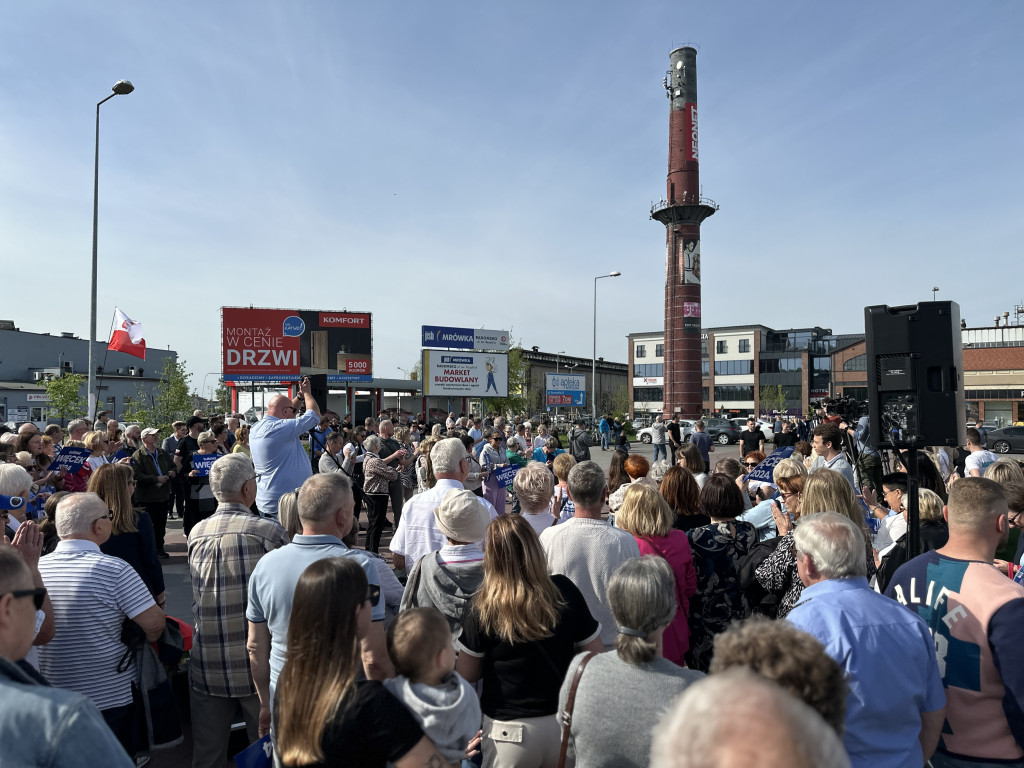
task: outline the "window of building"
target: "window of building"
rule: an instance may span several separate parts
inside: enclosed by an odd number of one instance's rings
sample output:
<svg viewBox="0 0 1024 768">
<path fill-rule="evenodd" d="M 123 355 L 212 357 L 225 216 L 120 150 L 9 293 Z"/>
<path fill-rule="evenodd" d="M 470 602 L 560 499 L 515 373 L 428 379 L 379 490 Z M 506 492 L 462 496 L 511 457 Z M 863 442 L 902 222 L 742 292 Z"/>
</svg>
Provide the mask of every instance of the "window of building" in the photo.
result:
<svg viewBox="0 0 1024 768">
<path fill-rule="evenodd" d="M 702 337 L 701 342 L 701 357 L 708 357 L 708 340 L 706 337 Z"/>
<path fill-rule="evenodd" d="M 727 340 L 720 340 L 716 342 L 716 354 L 728 354 L 728 345 Z"/>
<path fill-rule="evenodd" d="M 709 399 L 710 391 L 708 387 L 702 387 L 702 401 L 708 401 Z"/>
<path fill-rule="evenodd" d="M 708 377 L 710 374 L 710 364 L 708 360 L 703 360 L 701 364 L 702 370 L 702 377 Z"/>
<path fill-rule="evenodd" d="M 716 376 L 725 375 L 749 375 L 753 374 L 753 360 L 729 360 L 727 361 L 716 361 L 714 367 Z"/>
<path fill-rule="evenodd" d="M 740 339 L 738 342 L 738 353 L 750 353 L 750 339 Z"/>
<path fill-rule="evenodd" d="M 866 371 L 866 354 L 861 354 L 846 361 L 843 365 L 843 371 Z"/>
<path fill-rule="evenodd" d="M 660 402 L 663 401 L 663 387 L 634 387 L 634 402 L 639 404 L 646 403 Z"/>
<path fill-rule="evenodd" d="M 664 344 L 656 344 L 655 353 L 655 357 L 664 357 Z"/>
<path fill-rule="evenodd" d="M 753 390 L 753 386 L 747 386 L 739 385 L 737 386 L 729 385 L 723 386 L 715 386 L 714 390 L 716 402 L 729 401 L 753 401 L 754 394 Z"/>
<path fill-rule="evenodd" d="M 633 375 L 635 378 L 656 377 L 660 377 L 664 375 L 664 363 L 634 364 L 634 371 Z"/>
<path fill-rule="evenodd" d="M 644 358 L 646 355 L 646 350 L 645 345 L 636 345 L 635 350 L 635 358 Z"/>
<path fill-rule="evenodd" d="M 780 373 L 799 371 L 801 370 L 801 358 L 797 357 L 791 358 L 762 358 L 759 361 L 758 369 L 761 374 Z"/>
</svg>

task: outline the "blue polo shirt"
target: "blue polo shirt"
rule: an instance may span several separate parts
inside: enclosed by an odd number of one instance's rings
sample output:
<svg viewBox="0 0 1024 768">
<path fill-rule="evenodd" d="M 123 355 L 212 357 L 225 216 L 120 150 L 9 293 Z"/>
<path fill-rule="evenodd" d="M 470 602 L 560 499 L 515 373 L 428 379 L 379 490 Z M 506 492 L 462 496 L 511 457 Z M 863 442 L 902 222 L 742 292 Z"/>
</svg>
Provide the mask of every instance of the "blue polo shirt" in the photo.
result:
<svg viewBox="0 0 1024 768">
<path fill-rule="evenodd" d="M 814 636 L 825 646 L 826 652 L 847 671 L 850 690 L 847 699 L 846 730 L 843 740 L 853 768 L 921 768 L 923 757 L 918 737 L 921 729 L 921 713 L 941 709 L 945 704 L 945 696 L 931 633 L 924 621 L 895 601 L 873 591 L 863 577 L 843 580 L 827 580 L 804 589 L 799 602 L 787 617 L 792 624 Z"/>
<path fill-rule="evenodd" d="M 302 416 L 294 419 L 281 419 L 271 416 L 266 416 L 252 427 L 250 433 L 250 452 L 258 476 L 256 504 L 263 514 L 276 516 L 279 497 L 298 488 L 312 475 L 311 460 L 299 439 L 300 435 L 311 430 L 319 424 L 320 418 L 313 410 L 307 410 Z"/>
<path fill-rule="evenodd" d="M 328 557 L 351 557 L 357 560 L 365 572 L 369 584 L 380 586 L 376 566 L 364 551 L 351 549 L 333 535 L 295 535 L 288 545 L 267 553 L 259 560 L 250 577 L 246 615 L 247 620 L 254 623 L 267 623 L 271 636 L 270 671 L 270 692 L 272 701 L 276 681 L 287 656 L 287 634 L 296 584 L 305 568 L 314 562 Z M 373 608 L 372 617 L 375 622 L 385 619 L 385 605 L 383 596 Z"/>
</svg>

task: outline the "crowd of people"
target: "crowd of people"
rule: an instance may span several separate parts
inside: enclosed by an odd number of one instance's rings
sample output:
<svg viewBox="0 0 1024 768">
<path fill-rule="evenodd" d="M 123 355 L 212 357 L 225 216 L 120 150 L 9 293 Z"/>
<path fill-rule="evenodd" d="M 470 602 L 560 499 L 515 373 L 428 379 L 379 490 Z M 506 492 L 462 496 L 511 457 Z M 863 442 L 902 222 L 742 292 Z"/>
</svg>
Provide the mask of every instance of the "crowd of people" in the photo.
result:
<svg viewBox="0 0 1024 768">
<path fill-rule="evenodd" d="M 304 379 L 295 398 L 277 395 L 251 428 L 234 415 L 178 421 L 163 441 L 156 427 L 79 419 L 66 427 L 22 425 L 0 439 L 32 457 L 0 464 L 0 497 L 6 540 L 0 558 L 0 765 L 143 764 L 160 740 L 162 710 L 153 705 L 146 643 L 162 647 L 169 630 L 163 569 L 168 517 L 180 515 L 187 544 L 193 608 L 188 683 L 194 767 L 225 765 L 232 724 L 241 712 L 251 744 L 267 737 L 278 765 L 445 766 L 900 766 L 1024 765 L 1024 668 L 1015 657 L 1024 623 L 1024 536 L 1009 547 L 1010 532 L 1024 527 L 1024 473 L 1016 461 L 983 455 L 983 437 L 971 428 L 963 457 L 941 450 L 920 452 L 918 557 L 911 558 L 906 514 L 916 487 L 903 471 L 880 473 L 844 451 L 844 428 L 858 441 L 857 426 L 822 421 L 805 436 L 811 449 L 774 464 L 771 482 L 747 477 L 765 458 L 763 438 L 716 462 L 702 422 L 651 460 L 615 447 L 610 420 L 597 428 L 602 450 L 613 451 L 607 472 L 590 457 L 590 433 L 579 423 L 560 436 L 550 424 L 451 415 L 435 424 L 380 415 L 356 426 L 319 407 Z M 85 448 L 84 463 L 73 471 L 50 469 L 63 447 Z"/>
</svg>

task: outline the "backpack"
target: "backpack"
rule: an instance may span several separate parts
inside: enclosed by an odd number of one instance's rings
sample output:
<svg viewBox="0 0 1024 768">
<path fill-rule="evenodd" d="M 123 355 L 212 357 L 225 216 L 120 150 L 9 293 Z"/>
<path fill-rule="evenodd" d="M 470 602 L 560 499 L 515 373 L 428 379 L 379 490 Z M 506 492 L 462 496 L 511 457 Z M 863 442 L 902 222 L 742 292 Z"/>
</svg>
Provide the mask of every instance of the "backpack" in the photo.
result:
<svg viewBox="0 0 1024 768">
<path fill-rule="evenodd" d="M 755 573 L 757 569 L 776 549 L 781 537 L 773 537 L 760 542 L 753 546 L 737 563 L 737 570 L 739 585 L 745 595 L 752 612 L 775 618 L 780 597 L 764 589 L 756 580 Z"/>
</svg>

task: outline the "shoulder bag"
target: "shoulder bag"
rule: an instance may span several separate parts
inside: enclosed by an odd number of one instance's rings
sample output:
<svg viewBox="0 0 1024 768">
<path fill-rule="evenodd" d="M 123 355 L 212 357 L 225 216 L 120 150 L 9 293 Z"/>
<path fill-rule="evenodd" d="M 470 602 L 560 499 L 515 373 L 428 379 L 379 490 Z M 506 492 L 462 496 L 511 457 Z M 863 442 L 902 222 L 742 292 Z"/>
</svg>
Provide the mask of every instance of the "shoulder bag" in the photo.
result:
<svg viewBox="0 0 1024 768">
<path fill-rule="evenodd" d="M 580 662 L 575 671 L 569 692 L 565 709 L 560 718 L 563 729 L 557 768 L 564 768 L 566 764 L 568 745 L 575 699 L 579 683 L 585 668 L 591 659 L 598 654 L 589 651 Z"/>
</svg>

